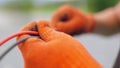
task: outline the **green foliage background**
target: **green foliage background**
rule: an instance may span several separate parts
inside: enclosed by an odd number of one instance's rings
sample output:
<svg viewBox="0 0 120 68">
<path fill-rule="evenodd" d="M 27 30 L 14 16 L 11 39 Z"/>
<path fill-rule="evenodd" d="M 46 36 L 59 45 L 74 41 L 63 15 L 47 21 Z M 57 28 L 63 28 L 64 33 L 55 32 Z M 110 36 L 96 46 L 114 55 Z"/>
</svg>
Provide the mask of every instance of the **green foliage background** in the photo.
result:
<svg viewBox="0 0 120 68">
<path fill-rule="evenodd" d="M 115 6 L 120 0 L 87 0 L 88 7 L 90 11 L 95 12 L 97 12 L 109 7 Z"/>
<path fill-rule="evenodd" d="M 27 11 L 27 12 L 33 10 L 48 12 L 55 11 L 56 10 L 61 6 L 65 4 L 69 4 L 78 8 L 84 11 L 91 12 L 97 12 L 109 7 L 115 6 L 120 0 L 75 0 L 71 1 L 67 0 L 69 1 L 58 2 L 56 3 L 57 2 L 51 1 L 48 2 L 54 2 L 54 3 L 50 4 L 40 5 L 35 6 L 33 3 L 33 0 L 15 0 L 13 1 L 9 1 L 4 7 L 8 9 L 18 10 Z"/>
</svg>

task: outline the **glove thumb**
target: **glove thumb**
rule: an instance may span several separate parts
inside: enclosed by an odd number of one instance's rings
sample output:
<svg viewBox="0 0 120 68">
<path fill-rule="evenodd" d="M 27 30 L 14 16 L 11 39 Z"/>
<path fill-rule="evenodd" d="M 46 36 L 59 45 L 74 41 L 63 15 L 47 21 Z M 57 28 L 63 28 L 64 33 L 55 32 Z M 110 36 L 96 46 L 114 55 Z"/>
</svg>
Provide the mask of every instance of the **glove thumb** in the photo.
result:
<svg viewBox="0 0 120 68">
<path fill-rule="evenodd" d="M 38 22 L 37 27 L 38 25 L 38 30 L 39 34 L 44 41 L 49 41 L 55 39 L 56 39 L 61 36 L 58 35 L 60 35 L 59 32 L 55 31 L 54 29 L 50 27 L 48 22 L 44 20 L 42 20 Z"/>
</svg>

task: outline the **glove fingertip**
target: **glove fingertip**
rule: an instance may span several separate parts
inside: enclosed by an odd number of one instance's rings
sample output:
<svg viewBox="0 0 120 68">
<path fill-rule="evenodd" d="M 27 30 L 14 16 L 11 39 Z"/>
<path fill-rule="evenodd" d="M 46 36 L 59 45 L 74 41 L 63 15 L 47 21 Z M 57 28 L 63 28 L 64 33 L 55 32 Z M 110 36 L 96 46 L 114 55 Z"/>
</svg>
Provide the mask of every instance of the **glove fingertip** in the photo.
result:
<svg viewBox="0 0 120 68">
<path fill-rule="evenodd" d="M 40 20 L 38 23 L 38 27 L 41 28 L 45 27 L 49 27 L 49 25 L 47 21 L 45 20 Z"/>
<path fill-rule="evenodd" d="M 36 27 L 37 22 L 36 21 L 32 21 L 30 22 L 26 25 L 21 28 L 20 31 L 22 31 L 31 30 L 35 25 Z"/>
</svg>

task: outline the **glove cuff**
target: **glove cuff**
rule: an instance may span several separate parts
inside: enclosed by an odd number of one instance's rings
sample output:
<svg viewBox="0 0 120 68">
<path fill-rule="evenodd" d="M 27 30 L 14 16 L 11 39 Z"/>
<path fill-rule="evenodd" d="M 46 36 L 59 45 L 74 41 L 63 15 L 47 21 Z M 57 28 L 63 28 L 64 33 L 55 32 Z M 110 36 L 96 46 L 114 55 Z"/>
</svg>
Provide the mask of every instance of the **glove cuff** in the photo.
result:
<svg viewBox="0 0 120 68">
<path fill-rule="evenodd" d="M 87 23 L 85 28 L 85 32 L 93 32 L 93 31 L 95 27 L 96 22 L 93 15 L 91 14 L 87 15 L 86 14 L 87 19 Z"/>
<path fill-rule="evenodd" d="M 120 26 L 120 12 L 119 14 L 120 10 L 119 7 L 120 9 L 120 2 L 115 6 L 114 10 L 114 14 L 115 13 L 118 25 Z"/>
</svg>

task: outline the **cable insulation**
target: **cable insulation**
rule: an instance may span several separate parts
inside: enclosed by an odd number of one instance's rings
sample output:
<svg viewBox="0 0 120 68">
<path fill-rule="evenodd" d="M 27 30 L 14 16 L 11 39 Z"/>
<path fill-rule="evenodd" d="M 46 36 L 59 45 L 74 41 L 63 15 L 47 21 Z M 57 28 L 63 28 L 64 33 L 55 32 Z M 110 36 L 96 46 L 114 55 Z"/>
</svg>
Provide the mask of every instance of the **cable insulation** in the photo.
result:
<svg viewBox="0 0 120 68">
<path fill-rule="evenodd" d="M 29 34 L 38 35 L 38 32 L 34 31 L 20 31 L 22 32 L 15 33 L 5 38 L 1 41 L 0 42 L 0 46 L 1 46 L 6 42 L 11 39 L 17 36 L 19 36 L 25 34 Z"/>
<path fill-rule="evenodd" d="M 31 37 L 26 37 L 24 38 L 19 40 L 8 48 L 6 51 L 1 54 L 3 55 L 0 55 L 0 61 L 4 58 L 6 54 L 7 54 L 16 46 L 21 43 L 25 41 L 29 38 Z"/>
</svg>

